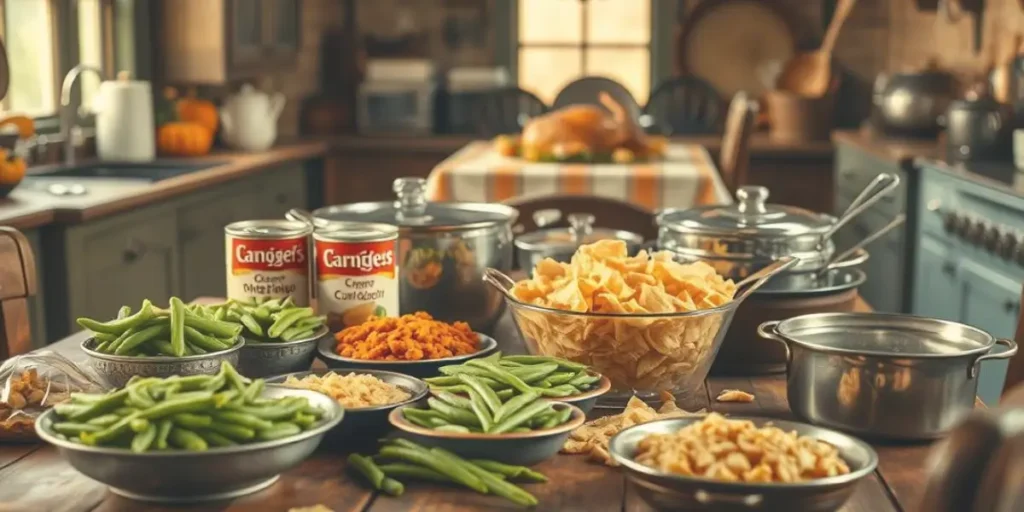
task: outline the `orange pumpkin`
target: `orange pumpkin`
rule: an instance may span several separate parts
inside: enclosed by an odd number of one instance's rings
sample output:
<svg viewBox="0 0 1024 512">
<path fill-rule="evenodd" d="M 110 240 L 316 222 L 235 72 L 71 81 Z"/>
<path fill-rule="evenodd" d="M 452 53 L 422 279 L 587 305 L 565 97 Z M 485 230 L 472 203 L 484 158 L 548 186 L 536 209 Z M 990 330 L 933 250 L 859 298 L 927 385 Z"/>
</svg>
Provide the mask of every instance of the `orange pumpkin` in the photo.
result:
<svg viewBox="0 0 1024 512">
<path fill-rule="evenodd" d="M 211 102 L 196 98 L 182 98 L 176 102 L 176 110 L 179 121 L 199 124 L 205 127 L 212 133 L 216 133 L 218 126 L 218 111 L 215 105 Z"/>
<path fill-rule="evenodd" d="M 13 185 L 19 183 L 25 175 L 26 167 L 26 162 L 21 158 L 10 154 L 4 149 L 0 148 L 0 185 Z"/>
<path fill-rule="evenodd" d="M 172 122 L 160 126 L 157 136 L 157 146 L 161 153 L 174 156 L 201 156 L 209 153 L 213 140 L 213 134 L 204 126 L 197 123 L 183 122 Z"/>
</svg>

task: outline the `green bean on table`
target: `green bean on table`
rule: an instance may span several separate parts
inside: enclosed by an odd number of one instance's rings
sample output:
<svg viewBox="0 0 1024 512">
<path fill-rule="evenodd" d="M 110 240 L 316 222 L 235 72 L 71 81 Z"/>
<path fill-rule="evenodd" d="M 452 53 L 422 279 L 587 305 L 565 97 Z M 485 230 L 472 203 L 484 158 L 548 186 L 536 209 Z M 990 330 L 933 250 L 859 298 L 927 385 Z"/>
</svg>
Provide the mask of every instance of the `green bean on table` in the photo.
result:
<svg viewBox="0 0 1024 512">
<path fill-rule="evenodd" d="M 242 301 L 243 300 L 230 300 L 221 304 L 200 307 L 196 314 L 202 313 L 204 318 L 237 326 L 248 342 L 286 342 L 309 338 L 326 325 L 326 316 L 315 316 L 312 308 L 296 306 L 290 297 L 283 300 L 279 299 Z"/>
</svg>

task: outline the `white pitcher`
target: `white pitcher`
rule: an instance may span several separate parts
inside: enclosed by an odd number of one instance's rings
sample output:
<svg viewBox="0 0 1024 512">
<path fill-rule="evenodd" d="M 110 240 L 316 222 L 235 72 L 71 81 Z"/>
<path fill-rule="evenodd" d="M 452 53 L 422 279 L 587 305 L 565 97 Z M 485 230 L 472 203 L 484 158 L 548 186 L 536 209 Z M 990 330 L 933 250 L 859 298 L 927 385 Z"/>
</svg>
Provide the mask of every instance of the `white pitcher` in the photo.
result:
<svg viewBox="0 0 1024 512">
<path fill-rule="evenodd" d="M 277 136 L 277 123 L 285 103 L 285 97 L 280 93 L 269 95 L 259 91 L 246 83 L 238 93 L 228 98 L 220 111 L 221 120 L 225 142 L 232 148 L 247 151 L 263 151 L 272 146 Z"/>
</svg>

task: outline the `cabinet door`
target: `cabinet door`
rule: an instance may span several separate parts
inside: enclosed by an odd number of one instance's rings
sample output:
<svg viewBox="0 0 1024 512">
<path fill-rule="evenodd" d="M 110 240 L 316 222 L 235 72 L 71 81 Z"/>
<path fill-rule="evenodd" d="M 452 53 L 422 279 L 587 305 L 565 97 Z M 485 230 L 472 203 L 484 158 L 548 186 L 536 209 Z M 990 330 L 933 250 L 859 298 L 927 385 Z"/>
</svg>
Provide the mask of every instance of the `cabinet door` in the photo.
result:
<svg viewBox="0 0 1024 512">
<path fill-rule="evenodd" d="M 230 66 L 234 69 L 244 69 L 259 65 L 265 57 L 264 31 L 264 8 L 263 3 L 257 0 L 227 0 L 229 8 L 227 12 L 228 36 L 228 49 L 230 61 Z"/>
<path fill-rule="evenodd" d="M 895 230 L 869 244 L 864 248 L 870 253 L 870 258 L 862 267 L 868 277 L 859 290 L 860 294 L 875 311 L 897 313 L 903 311 L 904 305 L 903 273 L 904 265 L 902 243 L 903 232 Z M 844 249 L 860 242 L 886 225 L 889 219 L 869 211 L 863 213 L 843 228 L 850 236 L 849 245 L 842 245 Z"/>
<path fill-rule="evenodd" d="M 43 275 L 44 259 L 39 232 L 35 230 L 27 230 L 22 232 L 29 242 L 36 265 L 36 294 L 28 299 L 28 310 L 30 321 L 32 347 L 39 348 L 45 346 L 47 342 L 47 325 L 45 316 L 44 299 L 45 284 Z"/>
<path fill-rule="evenodd" d="M 1020 313 L 1021 282 L 985 267 L 971 260 L 962 260 L 959 265 L 958 272 L 962 305 L 960 321 L 983 330 L 996 337 L 1013 338 Z M 1008 364 L 1005 360 L 982 362 L 979 385 L 979 395 L 985 403 L 992 404 L 997 403 L 1005 380 Z M 998 347 L 1001 352 L 1006 347 Z"/>
<path fill-rule="evenodd" d="M 947 244 L 924 233 L 920 239 L 916 258 L 913 300 L 913 312 L 918 315 L 955 321 L 960 321 L 960 306 L 962 298 L 957 284 L 955 258 Z"/>
<path fill-rule="evenodd" d="M 104 319 L 112 317 L 121 305 L 128 305 L 136 309 L 143 299 L 149 299 L 158 304 L 166 305 L 168 299 L 179 292 L 179 264 L 177 248 L 177 226 L 175 217 L 164 210 L 153 212 L 125 214 L 109 220 L 72 228 L 67 235 L 69 322 L 72 331 L 78 330 L 74 325 L 73 319 L 82 316 Z"/>
<path fill-rule="evenodd" d="M 259 183 L 259 199 L 255 201 L 258 218 L 280 219 L 284 217 L 285 212 L 293 208 L 308 209 L 306 176 L 304 168 L 300 165 L 294 165 L 280 170 L 272 171 L 262 176 Z"/>
<path fill-rule="evenodd" d="M 224 297 L 226 292 L 226 264 L 224 227 L 231 222 L 256 218 L 255 187 L 236 185 L 230 190 L 181 205 L 178 209 L 181 268 L 181 298 L 188 302 L 198 297 Z"/>
<path fill-rule="evenodd" d="M 300 34 L 301 4 L 300 0 L 263 0 L 266 15 L 264 27 L 265 45 L 273 57 L 290 59 L 299 51 L 301 43 Z"/>
</svg>

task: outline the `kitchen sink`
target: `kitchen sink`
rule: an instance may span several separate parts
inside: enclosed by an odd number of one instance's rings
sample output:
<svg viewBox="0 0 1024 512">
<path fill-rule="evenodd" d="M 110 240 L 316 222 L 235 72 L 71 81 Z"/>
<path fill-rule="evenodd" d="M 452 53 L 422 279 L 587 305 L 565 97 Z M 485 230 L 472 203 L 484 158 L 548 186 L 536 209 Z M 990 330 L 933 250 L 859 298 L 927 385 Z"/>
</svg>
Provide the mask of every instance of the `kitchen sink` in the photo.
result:
<svg viewBox="0 0 1024 512">
<path fill-rule="evenodd" d="M 106 162 L 77 165 L 73 167 L 56 167 L 31 173 L 28 177 L 43 178 L 92 178 L 138 180 L 150 182 L 156 182 L 188 174 L 221 165 L 224 162 L 205 162 L 199 163 L 165 162 L 158 161 L 145 163 L 116 163 Z"/>
</svg>

